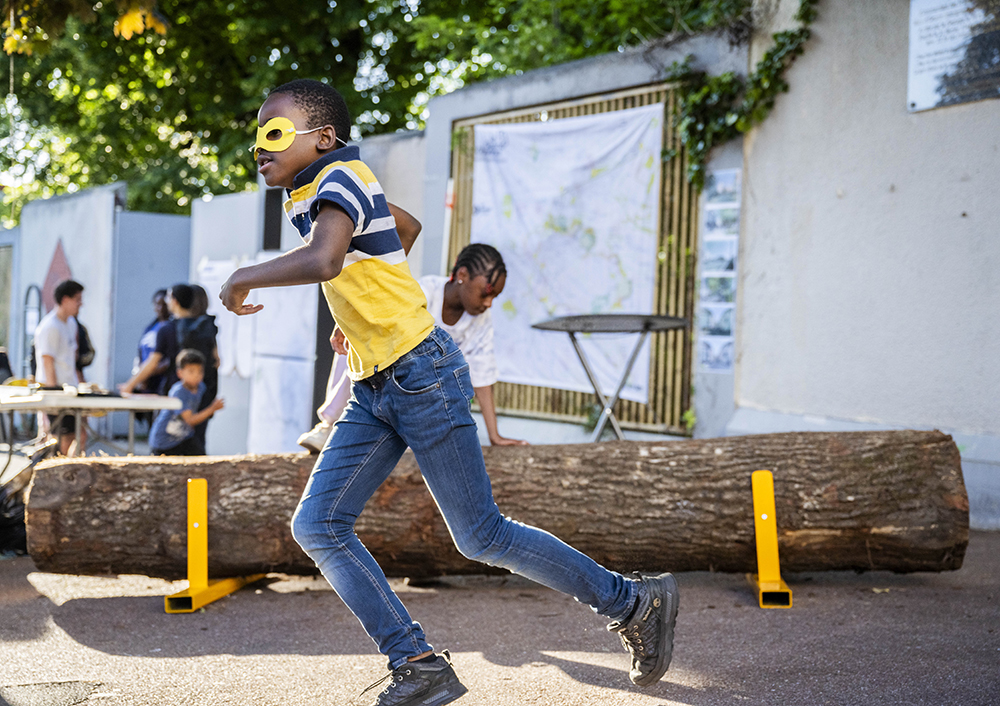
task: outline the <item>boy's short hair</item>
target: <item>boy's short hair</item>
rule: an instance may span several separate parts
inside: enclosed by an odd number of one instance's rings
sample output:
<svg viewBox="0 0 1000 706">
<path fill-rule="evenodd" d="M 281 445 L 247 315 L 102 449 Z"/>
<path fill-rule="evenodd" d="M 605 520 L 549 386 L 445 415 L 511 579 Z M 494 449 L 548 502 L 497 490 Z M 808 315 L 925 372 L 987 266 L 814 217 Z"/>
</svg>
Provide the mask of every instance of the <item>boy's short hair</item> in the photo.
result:
<svg viewBox="0 0 1000 706">
<path fill-rule="evenodd" d="M 54 298 L 57 306 L 61 303 L 64 298 L 73 297 L 84 290 L 83 285 L 71 279 L 59 282 L 54 291 Z"/>
<path fill-rule="evenodd" d="M 309 128 L 321 127 L 328 124 L 333 126 L 338 137 L 345 143 L 350 140 L 351 124 L 350 114 L 343 96 L 333 87 L 314 79 L 296 79 L 271 90 L 268 96 L 280 93 L 290 94 L 296 106 L 305 113 L 310 122 Z"/>
<path fill-rule="evenodd" d="M 170 295 L 177 303 L 180 307 L 186 310 L 190 309 L 194 301 L 194 290 L 187 284 L 180 283 L 173 285 L 170 289 Z"/>
<path fill-rule="evenodd" d="M 205 356 L 199 351 L 195 349 L 183 349 L 178 354 L 176 358 L 176 368 L 180 369 L 190 365 L 200 365 L 204 370 L 206 363 Z"/>
</svg>

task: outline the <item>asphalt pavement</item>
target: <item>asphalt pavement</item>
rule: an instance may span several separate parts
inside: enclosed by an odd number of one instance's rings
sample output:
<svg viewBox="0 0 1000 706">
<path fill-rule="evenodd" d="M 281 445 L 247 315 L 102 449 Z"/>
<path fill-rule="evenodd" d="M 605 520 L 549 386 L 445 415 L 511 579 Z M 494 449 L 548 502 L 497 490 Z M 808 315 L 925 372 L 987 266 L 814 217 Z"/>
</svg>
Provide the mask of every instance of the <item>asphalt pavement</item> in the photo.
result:
<svg viewBox="0 0 1000 706">
<path fill-rule="evenodd" d="M 760 609 L 744 576 L 698 572 L 679 574 L 680 604 L 673 663 L 661 683 L 641 690 L 627 679 L 628 660 L 615 635 L 606 632 L 604 620 L 570 598 L 515 577 L 470 577 L 419 587 L 393 582 L 437 649 L 450 649 L 457 673 L 470 690 L 458 706 L 583 705 L 875 704 L 1000 705 L 1000 533 L 973 532 L 964 566 L 958 572 L 909 574 L 832 572 L 784 575 L 794 595 L 792 609 Z M 218 705 L 303 706 L 370 704 L 356 695 L 385 672 L 385 663 L 352 615 L 321 579 L 274 575 L 191 614 L 165 614 L 162 598 L 187 586 L 139 576 L 85 577 L 38 573 L 27 556 L 0 561 L 0 706 L 69 706 L 73 704 L 148 706 Z"/>
</svg>

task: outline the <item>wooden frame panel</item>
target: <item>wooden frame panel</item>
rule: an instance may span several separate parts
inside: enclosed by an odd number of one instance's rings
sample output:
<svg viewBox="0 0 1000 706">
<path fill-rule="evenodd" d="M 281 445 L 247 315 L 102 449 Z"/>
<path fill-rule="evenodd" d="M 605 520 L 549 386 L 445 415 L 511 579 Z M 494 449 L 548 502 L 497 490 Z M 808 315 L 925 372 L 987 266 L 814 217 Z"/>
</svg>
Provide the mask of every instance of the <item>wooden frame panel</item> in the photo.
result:
<svg viewBox="0 0 1000 706">
<path fill-rule="evenodd" d="M 654 84 L 603 94 L 463 119 L 453 122 L 451 167 L 454 192 L 450 232 L 448 236 L 448 263 L 453 262 L 459 251 L 470 242 L 472 211 L 473 162 L 475 150 L 473 129 L 475 125 L 542 121 L 609 112 L 663 102 L 665 106 L 663 150 L 677 152 L 677 156 L 663 163 L 659 225 L 657 278 L 654 313 L 685 317 L 693 322 L 696 272 L 698 195 L 686 179 L 686 157 L 670 120 L 675 99 L 673 88 L 667 84 Z M 687 435 L 684 413 L 691 407 L 692 333 L 690 326 L 684 330 L 662 332 L 651 335 L 649 402 L 645 404 L 623 400 L 616 405 L 615 414 L 623 428 Z M 493 387 L 497 411 L 509 415 L 548 420 L 593 424 L 599 412 L 595 394 L 500 382 Z"/>
</svg>

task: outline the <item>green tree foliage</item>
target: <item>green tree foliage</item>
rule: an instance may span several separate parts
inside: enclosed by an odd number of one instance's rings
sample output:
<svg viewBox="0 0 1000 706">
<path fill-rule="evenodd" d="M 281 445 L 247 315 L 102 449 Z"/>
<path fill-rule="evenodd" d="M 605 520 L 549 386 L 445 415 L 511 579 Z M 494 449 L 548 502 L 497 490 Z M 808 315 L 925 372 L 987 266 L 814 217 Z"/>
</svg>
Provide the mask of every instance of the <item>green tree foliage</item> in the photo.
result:
<svg viewBox="0 0 1000 706">
<path fill-rule="evenodd" d="M 773 108 L 778 95 L 790 89 L 783 75 L 801 53 L 811 34 L 810 25 L 817 17 L 817 0 L 801 0 L 795 18 L 801 27 L 773 34 L 773 44 L 746 78 L 729 72 L 714 77 L 691 68 L 690 58 L 675 64 L 668 74 L 668 79 L 678 82 L 682 87 L 675 111 L 675 126 L 687 153 L 689 181 L 700 190 L 704 186 L 706 163 L 711 149 L 749 131 L 763 121 Z M 677 156 L 675 151 L 664 155 L 668 159 Z"/>
<path fill-rule="evenodd" d="M 731 30 L 735 40 L 747 38 L 750 25 L 751 0 L 594 0 L 588 3 L 572 0 L 431 0 L 421 3 L 421 13 L 412 21 L 412 34 L 419 52 L 443 57 L 456 65 L 459 77 L 467 81 L 506 75 L 618 50 L 631 45 L 668 41 L 677 37 L 721 28 Z"/>
<path fill-rule="evenodd" d="M 133 0 L 13 0 L 21 13 L 16 19 L 20 50 L 34 50 L 31 55 L 12 53 L 13 93 L 0 109 L 0 170 L 18 185 L 4 194 L 13 215 L 29 199 L 120 180 L 129 182 L 129 209 L 186 213 L 193 198 L 251 188 L 256 172 L 248 147 L 253 138 L 257 109 L 269 88 L 295 78 L 310 77 L 328 81 L 343 92 L 355 119 L 355 136 L 421 127 L 428 97 L 467 83 L 714 28 L 748 28 L 750 0 L 597 0 L 587 3 L 553 0 L 306 0 L 293 3 L 253 0 Z M 134 26 L 135 12 L 145 13 L 146 32 Z M 1 87 L 10 80 L 9 66 L 0 66 Z"/>
</svg>

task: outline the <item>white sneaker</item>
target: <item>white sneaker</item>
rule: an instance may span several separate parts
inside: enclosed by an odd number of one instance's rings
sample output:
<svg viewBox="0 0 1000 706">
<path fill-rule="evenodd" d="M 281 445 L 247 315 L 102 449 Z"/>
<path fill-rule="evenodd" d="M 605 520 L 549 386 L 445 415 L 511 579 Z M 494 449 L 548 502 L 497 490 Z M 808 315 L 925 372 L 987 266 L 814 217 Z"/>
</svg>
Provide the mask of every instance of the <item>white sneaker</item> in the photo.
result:
<svg viewBox="0 0 1000 706">
<path fill-rule="evenodd" d="M 321 452 L 334 426 L 324 421 L 319 423 L 311 430 L 303 434 L 298 438 L 297 443 L 311 452 L 317 454 Z"/>
</svg>

